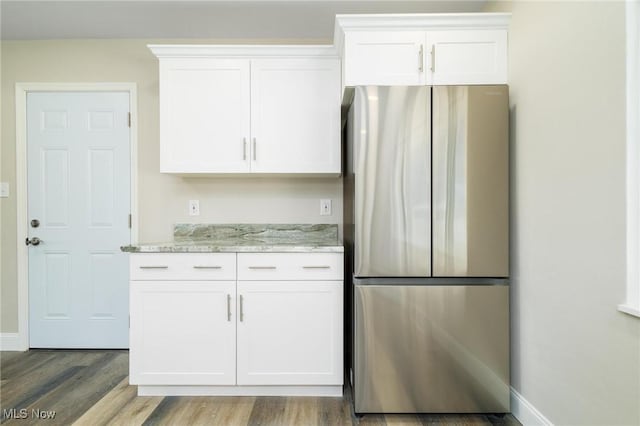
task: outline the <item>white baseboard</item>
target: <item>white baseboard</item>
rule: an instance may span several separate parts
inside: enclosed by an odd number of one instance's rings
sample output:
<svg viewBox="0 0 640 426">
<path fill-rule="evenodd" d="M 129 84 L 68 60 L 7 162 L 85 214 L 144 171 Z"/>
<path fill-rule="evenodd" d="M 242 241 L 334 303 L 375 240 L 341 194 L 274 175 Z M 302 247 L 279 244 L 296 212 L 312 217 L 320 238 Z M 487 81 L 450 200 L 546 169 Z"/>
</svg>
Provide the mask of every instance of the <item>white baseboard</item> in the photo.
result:
<svg viewBox="0 0 640 426">
<path fill-rule="evenodd" d="M 24 344 L 19 333 L 0 333 L 0 351 L 25 351 L 28 349 Z"/>
<path fill-rule="evenodd" d="M 511 386 L 511 412 L 513 416 L 517 418 L 520 423 L 524 426 L 532 426 L 536 425 L 545 426 L 553 426 L 553 423 L 549 420 L 528 401 Z"/>
<path fill-rule="evenodd" d="M 138 385 L 138 396 L 305 396 L 328 397 L 343 397 L 343 385 L 334 386 L 330 385 L 312 386 L 198 386 L 176 385 Z"/>
</svg>

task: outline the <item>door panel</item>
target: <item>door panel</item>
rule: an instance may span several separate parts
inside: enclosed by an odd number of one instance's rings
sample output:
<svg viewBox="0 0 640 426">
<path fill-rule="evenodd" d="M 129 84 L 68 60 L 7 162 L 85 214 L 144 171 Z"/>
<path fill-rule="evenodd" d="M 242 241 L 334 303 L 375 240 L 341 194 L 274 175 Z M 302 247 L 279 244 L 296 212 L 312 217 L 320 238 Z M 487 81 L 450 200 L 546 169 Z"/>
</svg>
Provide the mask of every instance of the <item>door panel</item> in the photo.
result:
<svg viewBox="0 0 640 426">
<path fill-rule="evenodd" d="M 235 367 L 236 363 L 236 315 L 233 309 L 236 281 L 192 281 L 131 281 L 131 303 L 132 307 L 131 326 L 132 349 L 130 355 L 130 384 L 143 385 L 234 385 L 236 381 Z"/>
<path fill-rule="evenodd" d="M 45 255 L 44 287 L 47 297 L 46 302 L 46 310 L 44 314 L 44 318 L 49 319 L 64 319 L 69 320 L 71 317 L 71 301 L 72 297 L 71 292 L 70 278 L 71 261 L 69 252 L 50 252 Z"/>
<path fill-rule="evenodd" d="M 339 61 L 334 59 L 256 59 L 251 61 L 251 112 L 252 154 L 251 171 L 259 173 L 340 173 L 340 144 L 336 142 L 340 139 L 340 70 Z"/>
<path fill-rule="evenodd" d="M 508 242 L 509 238 L 508 195 L 509 188 L 508 107 L 508 86 L 450 86 L 433 88 L 433 246 L 434 277 L 508 277 Z"/>
<path fill-rule="evenodd" d="M 354 31 L 347 33 L 345 41 L 345 86 L 370 85 L 425 85 L 424 55 L 425 31 Z"/>
<path fill-rule="evenodd" d="M 99 226 L 105 226 L 109 227 L 114 225 L 116 201 L 115 187 L 114 184 L 117 172 L 115 169 L 115 149 L 90 149 L 89 154 L 88 174 L 89 184 L 88 201 L 90 225 L 94 227 Z"/>
<path fill-rule="evenodd" d="M 176 59 L 161 59 L 160 66 L 160 92 L 161 100 L 160 121 L 161 149 L 160 156 L 161 172 L 186 173 L 231 172 L 249 172 L 250 102 L 249 59 L 212 59 L 208 58 Z"/>
<path fill-rule="evenodd" d="M 430 80 L 428 84 L 436 85 L 475 84 L 507 84 L 507 30 L 444 30 L 427 32 L 427 44 L 430 48 L 429 57 Z"/>
<path fill-rule="evenodd" d="M 130 210 L 130 152 L 128 119 L 129 93 L 68 92 L 64 93 L 29 93 L 27 99 L 28 220 L 37 219 L 41 225 L 29 228 L 29 237 L 39 237 L 43 243 L 29 247 L 29 302 L 31 347 L 69 348 L 128 348 L 128 256 L 118 248 L 131 242 L 128 221 Z"/>
<path fill-rule="evenodd" d="M 509 412 L 509 287 L 505 285 L 458 285 L 440 286 L 414 285 L 355 285 L 354 388 L 355 411 L 359 413 L 456 412 Z"/>
<path fill-rule="evenodd" d="M 355 187 L 354 211 L 355 221 L 355 254 L 354 275 L 361 277 L 430 276 L 430 230 L 431 226 L 430 167 L 430 87 L 395 87 L 369 86 L 356 88 L 353 109 L 353 127 L 349 137 L 353 140 Z"/>
<path fill-rule="evenodd" d="M 301 281 L 253 281 L 249 282 L 238 282 L 238 311 L 237 350 L 238 356 L 237 375 L 238 385 L 302 385 L 312 383 L 318 385 L 341 385 L 343 381 L 342 320 L 342 282 L 320 281 L 309 282 Z"/>
</svg>

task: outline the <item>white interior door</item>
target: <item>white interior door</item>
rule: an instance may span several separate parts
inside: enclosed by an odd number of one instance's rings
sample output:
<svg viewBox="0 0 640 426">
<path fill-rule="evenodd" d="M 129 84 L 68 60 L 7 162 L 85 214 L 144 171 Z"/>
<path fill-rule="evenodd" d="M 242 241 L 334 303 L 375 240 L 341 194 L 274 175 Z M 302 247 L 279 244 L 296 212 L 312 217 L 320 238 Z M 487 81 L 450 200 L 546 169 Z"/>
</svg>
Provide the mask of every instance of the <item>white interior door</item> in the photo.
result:
<svg viewBox="0 0 640 426">
<path fill-rule="evenodd" d="M 29 314 L 30 348 L 128 348 L 128 258 L 118 247 L 130 243 L 129 215 L 130 211 L 130 138 L 128 123 L 129 94 L 125 92 L 40 92 L 27 94 L 27 143 L 29 247 Z"/>
</svg>

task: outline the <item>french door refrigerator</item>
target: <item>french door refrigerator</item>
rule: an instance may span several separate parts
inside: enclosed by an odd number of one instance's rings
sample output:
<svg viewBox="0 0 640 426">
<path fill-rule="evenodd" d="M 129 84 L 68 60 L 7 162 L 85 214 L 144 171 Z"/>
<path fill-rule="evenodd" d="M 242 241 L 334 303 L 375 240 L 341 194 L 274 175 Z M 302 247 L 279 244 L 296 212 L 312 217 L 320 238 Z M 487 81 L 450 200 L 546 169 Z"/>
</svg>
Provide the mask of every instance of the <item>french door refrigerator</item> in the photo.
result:
<svg viewBox="0 0 640 426">
<path fill-rule="evenodd" d="M 352 98 L 346 104 L 344 192 L 345 206 L 344 231 L 349 289 L 352 308 L 351 353 L 351 374 L 355 413 L 458 412 L 509 412 L 509 397 L 508 174 L 508 86 L 492 86 L 361 86 L 351 89 Z"/>
</svg>

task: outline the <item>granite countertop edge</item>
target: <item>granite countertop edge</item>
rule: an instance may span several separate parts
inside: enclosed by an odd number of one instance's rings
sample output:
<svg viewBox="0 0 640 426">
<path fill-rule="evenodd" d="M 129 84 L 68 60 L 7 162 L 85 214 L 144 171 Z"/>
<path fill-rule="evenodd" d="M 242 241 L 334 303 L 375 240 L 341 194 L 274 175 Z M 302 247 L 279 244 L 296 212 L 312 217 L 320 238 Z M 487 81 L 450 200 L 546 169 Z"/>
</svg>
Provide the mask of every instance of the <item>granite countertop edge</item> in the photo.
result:
<svg viewBox="0 0 640 426">
<path fill-rule="evenodd" d="M 281 245 L 275 244 L 253 245 L 225 245 L 205 244 L 183 245 L 175 245 L 175 243 L 170 243 L 166 244 L 144 244 L 125 246 L 121 247 L 122 252 L 135 253 L 215 253 L 222 252 L 226 253 L 241 252 L 336 252 L 340 253 L 344 252 L 344 246 L 340 244 L 332 245 Z"/>
<path fill-rule="evenodd" d="M 344 248 L 338 237 L 338 228 L 336 224 L 174 224 L 174 240 L 170 241 L 143 243 L 121 247 L 122 252 L 137 253 L 196 253 L 235 252 L 344 252 Z"/>
</svg>

